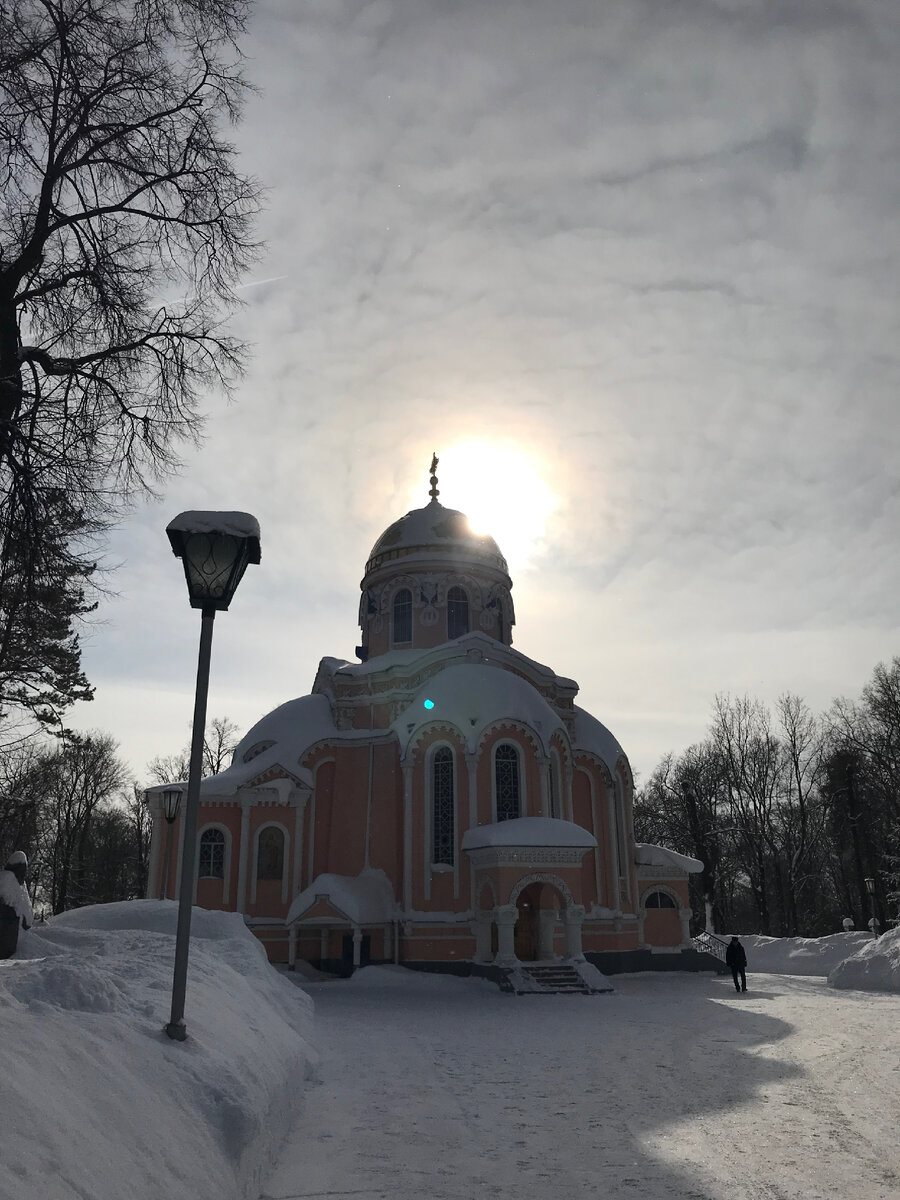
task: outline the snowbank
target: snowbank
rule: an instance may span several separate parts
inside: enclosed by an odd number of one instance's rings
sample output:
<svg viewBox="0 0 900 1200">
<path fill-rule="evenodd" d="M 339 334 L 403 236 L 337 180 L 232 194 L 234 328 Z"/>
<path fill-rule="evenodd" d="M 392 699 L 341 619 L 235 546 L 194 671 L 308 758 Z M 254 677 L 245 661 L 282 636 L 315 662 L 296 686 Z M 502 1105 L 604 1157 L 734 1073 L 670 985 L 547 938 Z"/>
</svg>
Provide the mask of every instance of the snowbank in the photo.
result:
<svg viewBox="0 0 900 1200">
<path fill-rule="evenodd" d="M 0 1198 L 66 1200 L 77 1195 L 99 1200 L 156 1200 L 160 1196 L 190 1196 L 194 1200 L 254 1197 L 315 1070 L 316 1056 L 309 1042 L 313 1005 L 307 994 L 268 965 L 262 948 L 238 915 L 194 909 L 186 1006 L 187 1042 L 172 1042 L 162 1030 L 169 1013 L 177 906 L 174 902 L 146 900 L 82 908 L 21 934 L 16 957 L 0 963 L 0 1015 L 3 1031 L 4 1172 L 0 1173 Z"/>
<path fill-rule="evenodd" d="M 900 992 L 900 926 L 883 934 L 878 938 L 866 937 L 865 942 L 852 956 L 839 963 L 828 973 L 828 985 L 835 988 L 874 991 Z"/>
<path fill-rule="evenodd" d="M 748 970 L 768 973 L 790 975 L 826 976 L 841 962 L 872 941 L 871 936 L 862 930 L 816 938 L 778 938 L 761 935 L 739 935 L 748 957 Z M 718 935 L 728 942 L 731 935 Z"/>
</svg>

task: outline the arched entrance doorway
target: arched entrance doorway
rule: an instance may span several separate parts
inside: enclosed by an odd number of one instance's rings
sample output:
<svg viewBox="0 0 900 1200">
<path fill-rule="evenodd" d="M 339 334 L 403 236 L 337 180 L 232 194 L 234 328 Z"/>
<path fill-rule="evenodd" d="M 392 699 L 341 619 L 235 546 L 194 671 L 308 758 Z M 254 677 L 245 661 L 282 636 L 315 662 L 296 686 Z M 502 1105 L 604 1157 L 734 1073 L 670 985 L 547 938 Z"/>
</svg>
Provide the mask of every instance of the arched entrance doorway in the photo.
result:
<svg viewBox="0 0 900 1200">
<path fill-rule="evenodd" d="M 521 961 L 538 961 L 554 958 L 554 935 L 560 909 L 566 903 L 551 883 L 536 881 L 523 888 L 516 899 L 517 917 L 515 929 L 515 955 Z"/>
<path fill-rule="evenodd" d="M 543 885 L 536 883 L 530 885 L 521 892 L 517 899 L 516 905 L 518 912 L 515 928 L 515 956 L 521 961 L 536 961 L 538 957 L 538 926 L 540 906 L 540 895 Z"/>
</svg>

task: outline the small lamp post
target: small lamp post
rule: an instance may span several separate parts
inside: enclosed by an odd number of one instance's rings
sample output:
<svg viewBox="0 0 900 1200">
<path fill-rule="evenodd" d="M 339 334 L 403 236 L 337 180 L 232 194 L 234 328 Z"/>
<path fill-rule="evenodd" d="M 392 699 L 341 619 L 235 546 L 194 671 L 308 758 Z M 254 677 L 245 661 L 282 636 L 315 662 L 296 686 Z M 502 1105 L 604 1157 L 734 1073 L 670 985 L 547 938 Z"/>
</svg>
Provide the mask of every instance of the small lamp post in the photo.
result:
<svg viewBox="0 0 900 1200">
<path fill-rule="evenodd" d="M 182 795 L 182 788 L 178 787 L 164 789 L 162 793 L 163 809 L 167 827 L 163 875 L 160 892 L 160 900 L 167 896 L 171 850 L 172 826 L 177 817 Z"/>
<path fill-rule="evenodd" d="M 171 1015 L 165 1030 L 171 1039 L 182 1041 L 186 1038 L 184 1012 L 192 905 L 194 897 L 197 819 L 204 739 L 213 623 L 216 611 L 226 611 L 248 564 L 260 562 L 260 530 L 255 518 L 243 512 L 205 512 L 192 511 L 182 513 L 168 524 L 166 531 L 174 553 L 183 563 L 191 607 L 201 609 L 201 631 L 184 827 Z"/>
<path fill-rule="evenodd" d="M 871 918 L 869 923 L 874 939 L 879 936 L 878 920 L 877 919 L 875 905 L 875 879 L 872 877 L 865 877 L 864 882 L 869 897 Z"/>
</svg>

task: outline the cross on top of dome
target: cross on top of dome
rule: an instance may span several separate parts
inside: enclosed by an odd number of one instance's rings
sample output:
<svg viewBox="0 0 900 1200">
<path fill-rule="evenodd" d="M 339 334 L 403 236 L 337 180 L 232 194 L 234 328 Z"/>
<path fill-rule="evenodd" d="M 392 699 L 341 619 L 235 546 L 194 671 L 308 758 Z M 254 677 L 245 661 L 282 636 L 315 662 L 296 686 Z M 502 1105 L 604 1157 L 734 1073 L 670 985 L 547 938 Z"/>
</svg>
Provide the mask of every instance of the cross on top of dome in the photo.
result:
<svg viewBox="0 0 900 1200">
<path fill-rule="evenodd" d="M 432 503 L 436 503 L 439 494 L 439 490 L 437 486 L 437 477 L 436 473 L 439 460 L 435 451 L 433 454 L 430 470 L 430 481 L 431 485 L 429 493 Z"/>
</svg>

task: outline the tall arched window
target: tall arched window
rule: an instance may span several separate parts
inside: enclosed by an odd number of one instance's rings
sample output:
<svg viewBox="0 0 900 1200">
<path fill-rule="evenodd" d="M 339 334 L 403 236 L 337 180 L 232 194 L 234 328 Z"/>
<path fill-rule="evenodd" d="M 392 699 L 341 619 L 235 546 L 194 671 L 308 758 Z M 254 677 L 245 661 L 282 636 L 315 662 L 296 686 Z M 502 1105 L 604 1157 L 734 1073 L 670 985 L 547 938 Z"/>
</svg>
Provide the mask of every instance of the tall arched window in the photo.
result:
<svg viewBox="0 0 900 1200">
<path fill-rule="evenodd" d="M 453 759 L 453 751 L 448 747 L 441 747 L 433 754 L 432 763 L 432 863 L 453 865 L 455 860 L 454 782 Z"/>
<path fill-rule="evenodd" d="M 257 850 L 257 880 L 282 880 L 284 860 L 284 834 L 282 830 L 272 825 L 260 831 Z"/>
<path fill-rule="evenodd" d="M 549 814 L 551 818 L 561 819 L 563 815 L 562 792 L 560 761 L 558 752 L 554 749 L 550 753 L 549 773 Z"/>
<path fill-rule="evenodd" d="M 409 588 L 402 588 L 396 592 L 393 599 L 392 614 L 392 638 L 394 644 L 412 641 L 412 594 Z"/>
<path fill-rule="evenodd" d="M 644 905 L 646 909 L 675 909 L 676 905 L 671 896 L 666 893 L 658 891 L 655 891 L 648 894 Z"/>
<path fill-rule="evenodd" d="M 207 829 L 201 834 L 199 853 L 199 877 L 205 877 L 224 878 L 225 842 L 225 834 L 219 829 Z"/>
<path fill-rule="evenodd" d="M 455 585 L 448 590 L 447 599 L 447 615 L 448 641 L 469 633 L 469 607 L 468 596 L 464 589 Z"/>
<path fill-rule="evenodd" d="M 620 780 L 616 778 L 612 798 L 614 814 L 616 841 L 616 853 L 619 877 L 622 879 L 627 878 L 627 854 L 625 838 L 624 799 Z"/>
<path fill-rule="evenodd" d="M 519 755 L 515 746 L 505 743 L 496 748 L 494 762 L 497 821 L 519 818 L 520 814 L 520 803 Z"/>
</svg>

